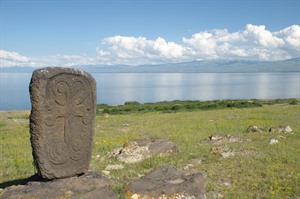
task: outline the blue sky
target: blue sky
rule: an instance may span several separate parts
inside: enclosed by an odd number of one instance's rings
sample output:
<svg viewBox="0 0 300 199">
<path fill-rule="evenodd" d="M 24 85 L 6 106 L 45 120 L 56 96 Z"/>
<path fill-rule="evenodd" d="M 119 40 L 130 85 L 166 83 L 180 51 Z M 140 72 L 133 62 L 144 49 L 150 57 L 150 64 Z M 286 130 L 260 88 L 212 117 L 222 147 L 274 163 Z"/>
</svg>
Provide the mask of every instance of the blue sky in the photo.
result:
<svg viewBox="0 0 300 199">
<path fill-rule="evenodd" d="M 300 47 L 300 0 L 292 0 L 184 0 L 97 0 L 1 0 L 1 30 L 0 55 L 1 67 L 22 66 L 31 66 L 38 67 L 54 65 L 68 66 L 79 65 L 101 65 L 128 64 L 132 65 L 165 63 L 207 59 L 238 59 L 261 60 L 279 60 L 299 57 Z"/>
</svg>

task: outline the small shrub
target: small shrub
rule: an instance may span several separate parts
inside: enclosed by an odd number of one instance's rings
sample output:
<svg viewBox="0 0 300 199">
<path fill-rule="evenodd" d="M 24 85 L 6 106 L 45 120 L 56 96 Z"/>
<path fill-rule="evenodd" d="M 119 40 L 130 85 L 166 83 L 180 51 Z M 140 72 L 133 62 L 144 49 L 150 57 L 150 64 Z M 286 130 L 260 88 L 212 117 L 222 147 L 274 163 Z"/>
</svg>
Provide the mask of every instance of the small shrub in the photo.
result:
<svg viewBox="0 0 300 199">
<path fill-rule="evenodd" d="M 187 107 L 185 108 L 191 110 L 196 109 L 196 105 L 192 104 L 188 104 L 184 107 Z"/>
<path fill-rule="evenodd" d="M 297 105 L 298 103 L 299 102 L 295 99 L 293 99 L 288 103 L 291 105 Z"/>
<path fill-rule="evenodd" d="M 167 106 L 156 106 L 154 109 L 157 111 L 164 111 L 169 110 L 169 107 Z"/>
<path fill-rule="evenodd" d="M 103 111 L 103 113 L 105 113 L 109 114 L 110 112 L 111 111 L 107 108 L 106 107 Z"/>
<path fill-rule="evenodd" d="M 130 102 L 125 102 L 125 104 L 123 105 L 134 106 L 140 105 L 140 103 L 136 101 L 128 101 Z"/>
<path fill-rule="evenodd" d="M 127 108 L 123 109 L 123 111 L 128 112 L 134 111 L 133 110 L 133 108 L 129 107 L 125 107 Z"/>
<path fill-rule="evenodd" d="M 173 106 L 172 105 L 171 110 L 173 110 L 174 111 L 182 109 L 182 105 L 178 104 L 177 104 Z"/>
</svg>

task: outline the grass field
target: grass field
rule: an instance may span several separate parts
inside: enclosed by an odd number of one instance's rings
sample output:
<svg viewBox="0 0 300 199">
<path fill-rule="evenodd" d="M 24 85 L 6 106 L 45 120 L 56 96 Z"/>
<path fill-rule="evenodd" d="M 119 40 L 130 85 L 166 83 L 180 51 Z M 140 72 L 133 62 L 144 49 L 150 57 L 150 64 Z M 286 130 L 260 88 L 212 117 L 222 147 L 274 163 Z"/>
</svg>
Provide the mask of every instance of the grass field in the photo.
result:
<svg viewBox="0 0 300 199">
<path fill-rule="evenodd" d="M 167 113 L 162 111 L 134 112 L 127 114 L 118 114 L 105 117 L 100 114 L 96 117 L 93 153 L 90 169 L 100 172 L 109 164 L 124 164 L 124 169 L 112 171 L 109 177 L 115 182 L 113 190 L 123 199 L 122 185 L 127 181 L 149 172 L 154 169 L 166 164 L 170 164 L 182 169 L 194 159 L 201 159 L 202 163 L 195 166 L 192 172 L 204 172 L 207 177 L 207 195 L 209 199 L 215 196 L 226 198 L 300 198 L 300 106 L 297 100 L 290 103 L 283 102 L 270 105 L 264 104 L 260 106 L 248 108 L 229 106 L 225 108 L 203 110 L 199 109 L 188 110 L 180 109 Z M 0 117 L 0 152 L 1 156 L 0 169 L 0 183 L 29 177 L 36 172 L 32 163 L 28 117 L 30 111 L 2 111 Z M 156 156 L 134 164 L 125 164 L 113 159 L 108 158 L 107 153 L 118 147 L 122 147 L 125 142 L 131 139 L 142 139 L 145 138 L 164 138 L 174 142 L 178 145 L 180 152 L 167 156 Z M 250 139 L 253 141 L 236 143 L 225 143 L 214 146 L 208 139 L 209 135 L 220 133 L 235 135 L 245 139 Z M 235 156 L 224 159 L 211 152 L 212 147 L 226 147 L 238 152 Z M 267 131 L 270 126 L 288 125 L 293 129 L 293 133 L 272 133 Z M 262 133 L 249 133 L 245 131 L 249 125 L 261 125 L 267 130 Z M 279 143 L 272 145 L 268 143 L 272 138 L 277 139 Z"/>
</svg>

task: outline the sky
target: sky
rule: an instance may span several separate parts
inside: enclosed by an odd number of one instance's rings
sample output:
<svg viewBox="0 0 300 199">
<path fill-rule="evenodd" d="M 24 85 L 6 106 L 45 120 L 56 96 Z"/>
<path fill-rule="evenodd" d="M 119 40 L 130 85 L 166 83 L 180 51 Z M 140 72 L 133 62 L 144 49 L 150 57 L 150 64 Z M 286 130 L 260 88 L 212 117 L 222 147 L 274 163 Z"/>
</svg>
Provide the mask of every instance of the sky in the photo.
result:
<svg viewBox="0 0 300 199">
<path fill-rule="evenodd" d="M 0 11 L 0 67 L 29 66 L 35 67 L 58 66 L 68 67 L 80 65 L 136 65 L 174 63 L 198 60 L 227 59 L 260 60 L 266 61 L 281 60 L 300 57 L 300 0 L 50 0 L 0 0 L 1 4 Z"/>
</svg>

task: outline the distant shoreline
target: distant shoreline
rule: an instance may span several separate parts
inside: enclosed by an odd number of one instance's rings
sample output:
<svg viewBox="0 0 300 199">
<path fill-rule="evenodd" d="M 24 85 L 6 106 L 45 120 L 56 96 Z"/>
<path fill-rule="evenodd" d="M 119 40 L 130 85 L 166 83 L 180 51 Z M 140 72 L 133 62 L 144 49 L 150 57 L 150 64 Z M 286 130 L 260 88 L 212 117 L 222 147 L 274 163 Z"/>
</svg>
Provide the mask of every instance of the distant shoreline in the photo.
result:
<svg viewBox="0 0 300 199">
<path fill-rule="evenodd" d="M 91 73 L 262 73 L 285 72 L 300 72 L 300 58 L 295 58 L 291 59 L 278 61 L 262 61 L 240 60 L 224 60 L 220 59 L 214 60 L 209 60 L 193 61 L 177 63 L 171 63 L 152 65 L 141 65 L 137 66 L 127 65 L 91 65 L 81 66 L 79 65 L 71 67 L 78 69 Z M 34 68 L 30 66 L 26 66 L 22 67 L 10 67 L 0 68 L 0 73 L 30 73 L 39 68 Z"/>
<path fill-rule="evenodd" d="M 205 110 L 209 109 L 211 110 L 215 109 L 228 108 L 248 108 L 261 106 L 265 105 L 284 104 L 288 104 L 293 105 L 300 104 L 300 98 L 279 98 L 277 99 L 248 99 L 238 100 L 240 99 L 232 100 L 229 99 L 225 100 L 213 100 L 209 101 L 191 100 L 176 100 L 170 101 L 154 102 L 142 103 L 135 101 L 130 101 L 126 102 L 122 105 L 97 104 L 97 114 L 109 113 L 112 114 L 126 114 L 136 112 L 154 112 L 158 111 L 169 112 L 183 111 L 199 109 Z M 16 113 L 17 112 L 30 112 L 30 109 L 25 110 L 0 110 L 0 114 L 6 114 L 12 112 Z"/>
<path fill-rule="evenodd" d="M 238 73 L 245 74 L 247 73 L 252 74 L 269 73 L 300 73 L 300 69 L 299 71 L 284 71 L 266 72 L 88 72 L 91 74 L 148 74 L 146 73 L 151 74 L 187 74 L 194 73 L 211 74 L 215 73 L 226 74 L 240 74 Z M 0 72 L 0 73 L 5 74 L 5 73 L 16 74 L 20 74 L 24 73 L 25 74 L 32 73 L 33 71 L 31 72 Z"/>
</svg>

